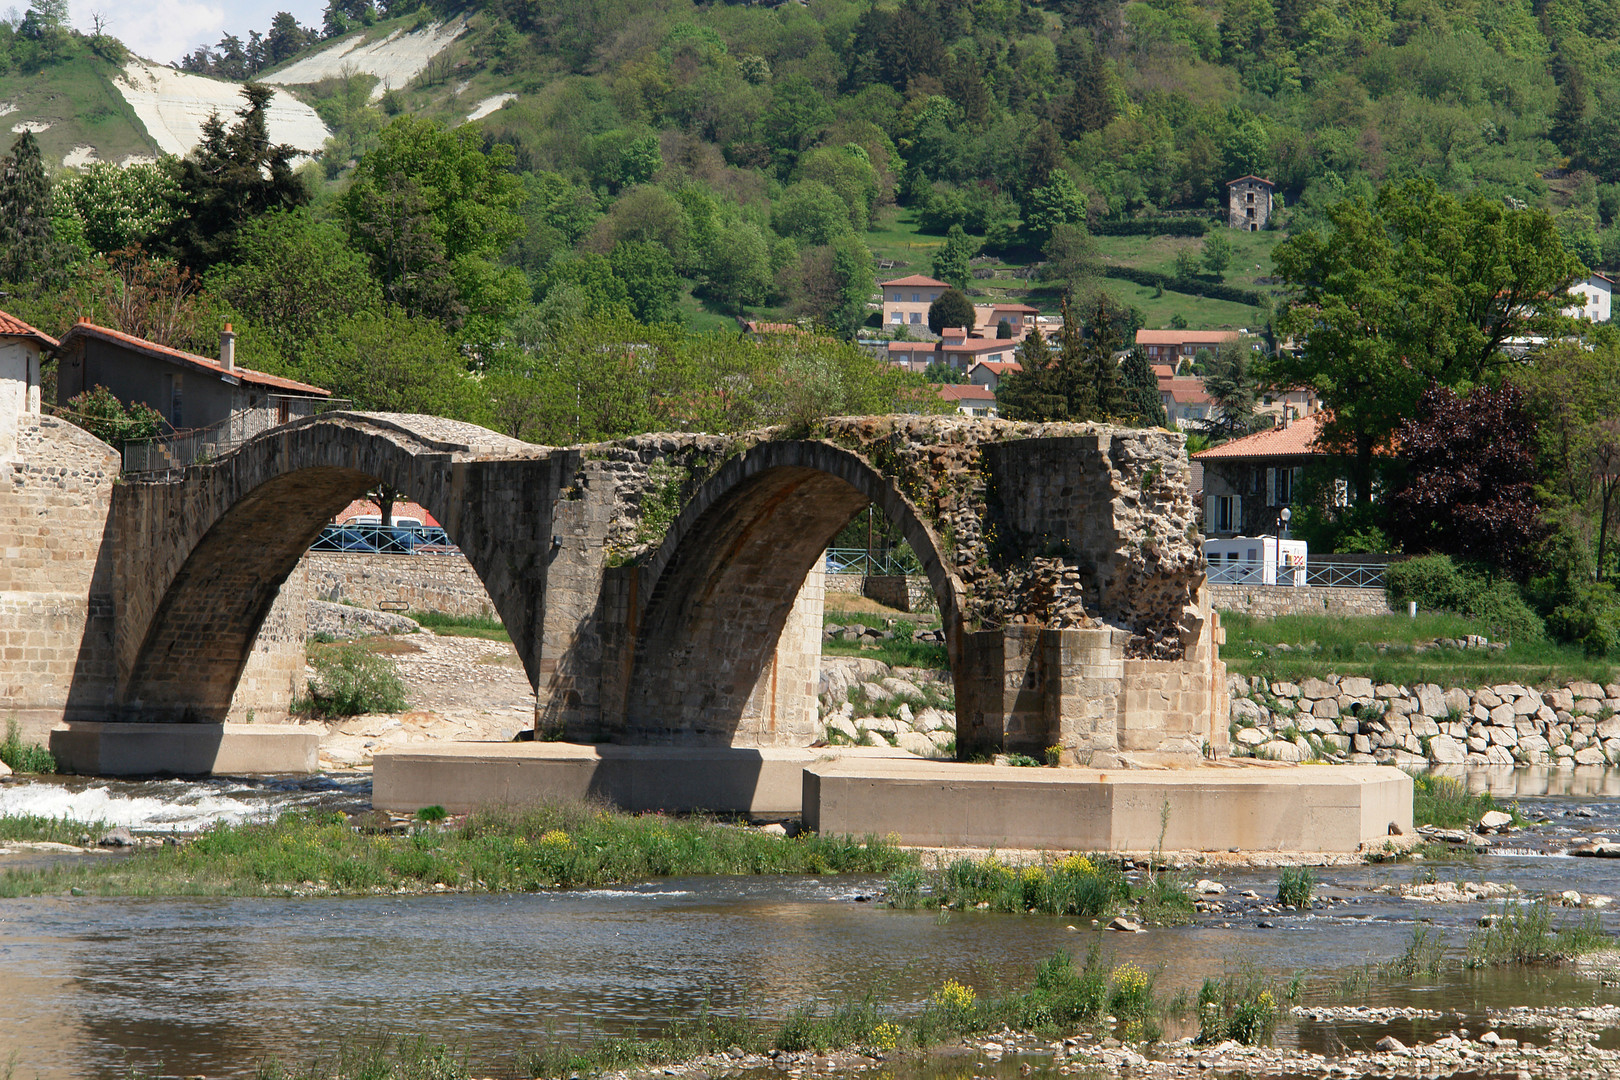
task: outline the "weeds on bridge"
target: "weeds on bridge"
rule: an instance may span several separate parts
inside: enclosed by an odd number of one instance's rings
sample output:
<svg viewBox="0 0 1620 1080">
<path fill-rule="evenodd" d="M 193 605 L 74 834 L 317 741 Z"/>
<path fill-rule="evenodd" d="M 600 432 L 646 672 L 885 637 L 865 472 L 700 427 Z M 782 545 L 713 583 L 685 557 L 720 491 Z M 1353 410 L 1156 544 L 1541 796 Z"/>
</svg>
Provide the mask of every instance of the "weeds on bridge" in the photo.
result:
<svg viewBox="0 0 1620 1080">
<path fill-rule="evenodd" d="M 802 835 L 791 839 L 703 819 L 621 814 L 577 804 L 557 804 L 525 810 L 478 812 L 459 822 L 413 824 L 404 832 L 356 827 L 337 813 L 294 812 L 271 822 L 217 825 L 178 845 L 145 848 L 120 859 L 0 873 L 0 896 L 61 893 L 75 888 L 98 895 L 324 895 L 458 891 L 513 892 L 591 886 L 677 875 L 831 873 L 891 873 L 916 858 L 883 839 Z M 88 834 L 88 826 L 67 827 Z"/>
</svg>

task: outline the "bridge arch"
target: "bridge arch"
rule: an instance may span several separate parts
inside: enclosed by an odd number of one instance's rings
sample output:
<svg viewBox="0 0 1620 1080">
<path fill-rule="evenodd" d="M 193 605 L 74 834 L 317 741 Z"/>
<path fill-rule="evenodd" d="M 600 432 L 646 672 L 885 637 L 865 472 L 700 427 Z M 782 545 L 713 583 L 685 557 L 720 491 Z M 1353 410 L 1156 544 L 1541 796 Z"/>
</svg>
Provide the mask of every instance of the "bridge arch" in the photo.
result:
<svg viewBox="0 0 1620 1080">
<path fill-rule="evenodd" d="M 862 457 L 829 442 L 804 440 L 761 443 L 726 461 L 685 506 L 656 551 L 640 568 L 632 614 L 633 641 L 624 705 L 626 733 L 637 739 L 662 738 L 731 743 L 742 724 L 756 724 L 759 741 L 794 741 L 784 728 L 795 727 L 801 737 L 816 717 L 776 715 L 778 697 L 772 660 L 786 620 L 810 570 L 839 531 L 870 503 L 897 525 L 917 556 L 939 602 L 953 677 L 961 681 L 963 585 L 947 564 L 939 536 L 898 485 Z M 812 671 L 806 692 L 784 696 L 813 706 L 816 688 Z"/>
<path fill-rule="evenodd" d="M 144 720 L 223 721 L 253 646 L 282 585 L 328 521 L 347 504 L 381 481 L 429 509 L 463 550 L 512 635 L 533 686 L 537 677 L 539 629 L 543 621 L 545 570 L 557 486 L 550 452 L 474 426 L 427 417 L 388 414 L 332 413 L 288 424 L 256 437 L 213 463 L 188 468 L 180 482 L 129 482 L 118 486 L 114 509 L 122 536 L 157 539 L 157 545 L 124 544 L 117 569 L 123 588 L 116 618 L 119 700 L 126 715 Z"/>
</svg>

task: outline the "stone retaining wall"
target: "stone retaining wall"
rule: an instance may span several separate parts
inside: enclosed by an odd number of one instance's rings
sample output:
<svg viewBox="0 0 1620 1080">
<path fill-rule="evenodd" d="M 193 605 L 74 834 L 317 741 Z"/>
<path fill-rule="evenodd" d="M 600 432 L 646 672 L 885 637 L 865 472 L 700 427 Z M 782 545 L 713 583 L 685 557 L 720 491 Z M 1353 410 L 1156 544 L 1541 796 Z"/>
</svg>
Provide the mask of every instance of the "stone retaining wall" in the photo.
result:
<svg viewBox="0 0 1620 1080">
<path fill-rule="evenodd" d="M 491 617 L 495 609 L 484 586 L 464 554 L 387 554 L 360 552 L 308 552 L 299 565 L 308 573 L 312 594 L 319 600 L 348 603 L 376 610 L 386 605 L 416 611 L 435 611 L 453 615 Z"/>
<path fill-rule="evenodd" d="M 1232 754 L 1298 760 L 1316 755 L 1363 763 L 1407 765 L 1446 764 L 1537 764 L 1562 766 L 1620 764 L 1620 682 L 1603 686 L 1582 681 L 1544 691 L 1509 683 L 1469 690 L 1425 684 L 1410 687 L 1373 683 L 1367 678 L 1334 676 L 1295 683 L 1233 676 L 1229 678 Z"/>
<path fill-rule="evenodd" d="M 1387 615 L 1394 613 L 1383 590 L 1370 588 L 1221 584 L 1209 583 L 1212 605 L 1218 610 L 1269 618 L 1284 615 L 1323 614 L 1357 616 Z"/>
</svg>

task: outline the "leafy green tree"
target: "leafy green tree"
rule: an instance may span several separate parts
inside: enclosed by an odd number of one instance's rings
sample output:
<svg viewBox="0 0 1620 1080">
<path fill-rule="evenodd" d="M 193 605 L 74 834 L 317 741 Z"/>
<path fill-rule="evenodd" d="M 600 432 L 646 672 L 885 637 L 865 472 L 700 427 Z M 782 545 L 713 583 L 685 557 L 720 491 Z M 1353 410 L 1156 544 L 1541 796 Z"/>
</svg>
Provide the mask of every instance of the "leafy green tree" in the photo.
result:
<svg viewBox="0 0 1620 1080">
<path fill-rule="evenodd" d="M 1168 422 L 1156 375 L 1144 350 L 1135 346 L 1121 364 L 1120 371 L 1125 401 L 1125 415 L 1140 427 L 1166 427 Z"/>
<path fill-rule="evenodd" d="M 930 331 L 937 335 L 941 335 L 946 328 L 964 328 L 971 330 L 976 323 L 976 315 L 971 301 L 958 289 L 952 288 L 944 291 L 929 307 L 927 321 Z"/>
<path fill-rule="evenodd" d="M 131 402 L 127 407 L 106 387 L 98 385 L 69 399 L 67 406 L 69 420 L 120 451 L 128 443 L 151 439 L 159 435 L 165 425 L 162 415 L 143 402 Z"/>
<path fill-rule="evenodd" d="M 773 90 L 771 106 L 763 118 L 764 132 L 772 151 L 772 155 L 785 175 L 797 162 L 800 155 L 811 147 L 835 118 L 823 94 L 802 75 L 792 74 L 778 80 Z"/>
<path fill-rule="evenodd" d="M 484 388 L 467 370 L 458 345 L 437 321 L 411 317 L 398 308 L 390 306 L 378 311 L 362 311 L 335 325 L 332 332 L 319 336 L 289 367 L 298 377 L 331 390 L 336 397 L 350 399 L 359 410 L 429 414 L 479 423 L 488 418 L 488 401 Z"/>
<path fill-rule="evenodd" d="M 357 314 L 382 307 L 382 290 L 371 274 L 368 259 L 348 246 L 346 235 L 338 224 L 315 218 L 307 209 L 269 213 L 246 225 L 240 233 L 236 262 L 216 267 L 207 279 L 208 291 L 240 315 L 245 322 L 280 345 L 283 355 L 295 355 Z"/>
<path fill-rule="evenodd" d="M 1202 262 L 1212 277 L 1220 278 L 1231 263 L 1233 256 L 1233 246 L 1225 231 L 1218 229 L 1205 236 L 1202 246 Z"/>
<path fill-rule="evenodd" d="M 835 238 L 850 231 L 847 207 L 835 192 L 819 181 L 805 180 L 792 185 L 777 202 L 772 211 L 772 226 L 778 233 L 812 246 L 828 245 Z"/>
<path fill-rule="evenodd" d="M 710 241 L 704 254 L 701 276 L 709 292 L 739 314 L 745 304 L 761 302 L 769 293 L 773 279 L 769 245 L 762 229 L 750 222 L 737 221 Z"/>
<path fill-rule="evenodd" d="M 1052 229 L 1043 252 L 1045 260 L 1041 268 L 1041 279 L 1054 282 L 1066 293 L 1076 293 L 1099 272 L 1100 264 L 1093 241 L 1082 222 L 1059 224 Z"/>
<path fill-rule="evenodd" d="M 227 128 L 216 112 L 203 123 L 201 143 L 187 157 L 167 160 L 179 191 L 175 217 L 155 235 L 157 253 L 169 255 L 198 274 L 234 257 L 239 230 L 259 216 L 277 210 L 294 209 L 309 202 L 309 191 L 291 169 L 294 147 L 269 142 L 268 111 L 274 90 L 251 82 L 241 89 L 246 104 L 236 112 L 237 122 Z"/>
<path fill-rule="evenodd" d="M 124 167 L 107 162 L 93 162 L 77 173 L 59 179 L 53 194 L 53 213 L 57 236 L 80 245 L 93 254 L 106 254 L 138 244 L 145 245 L 173 222 L 178 213 L 179 191 L 173 163 L 133 163 Z"/>
<path fill-rule="evenodd" d="M 806 153 L 800 160 L 797 172 L 801 180 L 821 183 L 836 194 L 845 206 L 850 228 L 858 232 L 866 229 L 882 187 L 879 177 L 866 150 L 860 145 L 851 143 L 841 147 L 819 147 Z"/>
<path fill-rule="evenodd" d="M 1292 292 L 1278 329 L 1304 343 L 1299 353 L 1281 353 L 1270 363 L 1266 378 L 1274 385 L 1311 387 L 1331 414 L 1322 434 L 1350 456 L 1357 503 L 1370 501 L 1374 453 L 1415 410 L 1418 398 L 1431 383 L 1455 388 L 1475 385 L 1508 361 L 1502 345 L 1512 337 L 1551 336 L 1560 324 L 1569 286 L 1583 267 L 1563 247 L 1553 220 L 1542 210 L 1513 210 L 1484 195 L 1459 201 L 1426 179 L 1382 187 L 1375 200 L 1348 198 L 1327 210 L 1327 230 L 1307 230 L 1278 245 L 1273 260 Z"/>
<path fill-rule="evenodd" d="M 0 160 L 0 281 L 15 283 L 34 282 L 55 272 L 51 187 L 45 173 L 37 142 L 31 132 L 25 130 L 14 142 L 8 155 Z"/>
<path fill-rule="evenodd" d="M 845 233 L 830 245 L 807 249 L 801 253 L 797 262 L 786 267 L 778 279 L 778 290 L 793 299 L 791 310 L 798 315 L 808 316 L 841 338 L 854 338 L 868 316 L 868 299 L 875 288 L 871 255 L 865 244 L 852 234 Z"/>
<path fill-rule="evenodd" d="M 594 138 L 587 147 L 585 158 L 586 167 L 593 183 L 615 194 L 626 188 L 647 182 L 663 168 L 663 162 L 657 136 L 649 133 L 640 135 L 621 129 L 615 129 Z"/>
<path fill-rule="evenodd" d="M 497 261 L 525 228 L 520 212 L 525 196 L 521 180 L 512 171 L 512 148 L 498 142 L 485 151 L 479 130 L 470 125 L 448 130 L 427 119 L 402 115 L 379 133 L 379 145 L 357 165 L 351 184 L 337 202 L 356 247 L 367 255 L 388 299 L 412 314 L 436 318 L 450 330 L 474 341 L 490 341 L 530 293 L 522 272 Z"/>
<path fill-rule="evenodd" d="M 968 236 L 961 225 L 952 225 L 947 232 L 945 242 L 934 256 L 932 266 L 933 276 L 948 283 L 958 289 L 964 289 L 972 279 L 970 260 L 978 253 L 980 244 Z"/>
<path fill-rule="evenodd" d="M 1087 200 L 1066 171 L 1053 171 L 1045 185 L 1031 191 L 1025 201 L 1023 208 L 1024 229 L 1032 243 L 1043 246 L 1050 238 L 1055 228 L 1065 224 L 1085 223 L 1087 215 Z"/>
<path fill-rule="evenodd" d="M 615 246 L 608 259 L 615 277 L 623 283 L 630 311 L 640 321 L 647 324 L 678 323 L 682 321 L 678 303 L 682 286 L 668 251 L 660 245 L 645 242 L 627 241 Z"/>
</svg>

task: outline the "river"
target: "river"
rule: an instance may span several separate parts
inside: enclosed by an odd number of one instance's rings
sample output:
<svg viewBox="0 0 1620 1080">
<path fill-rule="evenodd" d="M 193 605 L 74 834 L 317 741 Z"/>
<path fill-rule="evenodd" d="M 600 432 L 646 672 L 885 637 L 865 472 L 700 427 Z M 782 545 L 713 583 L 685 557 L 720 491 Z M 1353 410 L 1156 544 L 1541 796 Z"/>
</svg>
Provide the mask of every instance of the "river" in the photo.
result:
<svg viewBox="0 0 1620 1080">
<path fill-rule="evenodd" d="M 513 896 L 444 895 L 350 899 L 114 899 L 59 897 L 0 901 L 0 1059 L 13 1054 L 18 1076 L 48 1079 L 129 1075 L 243 1077 L 267 1054 L 297 1065 L 318 1049 L 387 1032 L 418 1032 L 458 1046 L 490 1073 L 503 1074 L 521 1046 L 643 1030 L 702 1006 L 777 1018 L 798 1005 L 867 993 L 914 1009 L 947 977 L 983 988 L 1018 981 L 1057 948 L 1079 956 L 1098 943 L 1118 961 L 1162 968 L 1160 987 L 1195 989 L 1202 977 L 1249 964 L 1283 979 L 1304 974 L 1304 1001 L 1341 1004 L 1340 979 L 1363 964 L 1400 954 L 1420 920 L 1429 920 L 1459 947 L 1488 904 L 1422 905 L 1374 891 L 1425 872 L 1402 864 L 1322 869 L 1319 892 L 1342 902 L 1307 914 L 1227 915 L 1138 935 L 1102 934 L 1066 918 L 887 911 L 870 900 L 882 882 L 866 878 L 716 878 L 663 880 L 631 887 Z M 63 782 L 15 780 L 0 784 L 0 813 L 65 813 L 155 831 L 196 829 L 216 819 L 243 820 L 295 805 L 363 809 L 370 794 L 362 777 L 275 782 Z M 1440 876 L 1513 882 L 1526 892 L 1620 893 L 1620 865 L 1557 855 L 1573 836 L 1620 831 L 1620 775 L 1519 772 L 1471 776 L 1552 823 L 1510 841 L 1512 853 L 1439 869 Z M 1491 1005 L 1620 1001 L 1617 992 L 1563 971 L 1455 973 L 1436 985 L 1374 981 L 1352 1003 L 1436 1005 L 1468 1011 Z M 1278 1041 L 1315 1048 L 1377 1036 L 1349 1025 L 1285 1024 Z M 1275 895 L 1275 871 L 1210 872 L 1230 890 Z M 1620 912 L 1602 915 L 1606 928 L 1620 931 Z"/>
</svg>

